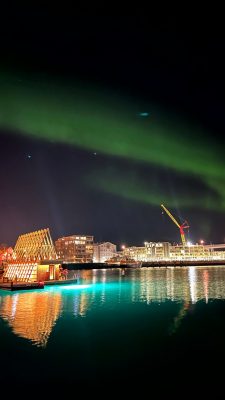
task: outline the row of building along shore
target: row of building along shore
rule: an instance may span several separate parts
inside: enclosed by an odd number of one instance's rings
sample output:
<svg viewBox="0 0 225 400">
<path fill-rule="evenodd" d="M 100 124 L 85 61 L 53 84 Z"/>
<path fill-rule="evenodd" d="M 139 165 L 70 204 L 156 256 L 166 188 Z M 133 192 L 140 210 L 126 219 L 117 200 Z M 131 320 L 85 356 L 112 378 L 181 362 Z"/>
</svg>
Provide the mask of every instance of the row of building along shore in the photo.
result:
<svg viewBox="0 0 225 400">
<path fill-rule="evenodd" d="M 90 268 L 105 268 L 106 262 L 109 266 L 133 266 L 150 264 L 154 263 L 158 265 L 167 263 L 169 265 L 176 262 L 189 264 L 195 261 L 199 264 L 208 260 L 209 264 L 221 263 L 225 264 L 225 244 L 214 244 L 207 245 L 203 243 L 193 245 L 189 243 L 185 245 L 173 245 L 168 242 L 144 242 L 144 246 L 128 246 L 122 245 L 118 250 L 116 244 L 109 242 L 95 243 L 94 236 L 88 235 L 72 235 L 60 238 L 53 242 L 49 228 L 21 235 L 18 238 L 15 247 L 0 246 L 0 277 L 4 284 L 8 282 L 36 282 L 57 281 L 64 278 L 67 279 L 67 270 L 69 264 L 76 264 L 78 268 L 82 269 L 93 264 Z"/>
<path fill-rule="evenodd" d="M 144 246 L 127 246 L 123 245 L 118 249 L 115 243 L 108 242 L 94 243 L 94 236 L 88 235 L 69 235 L 71 236 L 62 237 L 56 240 L 54 244 L 57 258 L 58 259 L 63 262 L 74 263 L 103 263 L 108 262 L 117 263 L 123 260 L 139 262 L 146 262 L 154 260 L 162 260 L 203 259 L 225 259 L 225 244 L 210 244 L 206 245 L 202 243 L 193 245 L 189 243 L 185 246 L 181 245 L 173 245 L 168 242 L 144 242 Z M 13 254 L 13 249 L 3 245 L 0 248 L 0 264 L 10 259 Z"/>
<path fill-rule="evenodd" d="M 154 260 L 163 260 L 168 259 L 179 260 L 184 258 L 189 259 L 225 258 L 225 244 L 217 245 L 212 245 L 197 244 L 193 245 L 189 243 L 185 246 L 181 245 L 173 245 L 168 242 L 144 242 L 144 246 L 128 246 L 122 245 L 120 249 L 117 249 L 117 245 L 110 242 L 94 243 L 94 237 L 85 235 L 74 235 L 60 238 L 55 242 L 55 246 L 58 257 L 62 260 L 67 262 L 82 263 L 93 263 L 117 262 L 124 258 L 131 261 L 141 262 L 146 262 Z"/>
</svg>

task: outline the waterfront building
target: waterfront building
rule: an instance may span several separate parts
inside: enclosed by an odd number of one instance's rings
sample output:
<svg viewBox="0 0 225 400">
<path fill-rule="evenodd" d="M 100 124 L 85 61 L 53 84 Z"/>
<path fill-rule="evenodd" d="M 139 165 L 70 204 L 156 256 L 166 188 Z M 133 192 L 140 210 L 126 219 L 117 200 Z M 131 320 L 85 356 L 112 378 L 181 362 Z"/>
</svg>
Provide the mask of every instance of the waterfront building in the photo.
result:
<svg viewBox="0 0 225 400">
<path fill-rule="evenodd" d="M 18 238 L 14 250 L 10 259 L 7 263 L 4 273 L 3 278 L 12 281 L 19 281 L 32 282 L 52 280 L 59 280 L 59 270 L 60 266 L 50 232 L 49 228 L 21 235 Z"/>
<path fill-rule="evenodd" d="M 169 242 L 144 242 L 145 246 L 143 247 L 135 247 L 137 246 L 128 247 L 124 248 L 123 253 L 123 255 L 135 260 L 136 261 L 140 261 L 145 262 L 153 260 L 158 260 L 168 258 L 170 257 L 170 246 L 171 246 Z"/>
<path fill-rule="evenodd" d="M 147 261 L 146 258 L 146 248 L 144 247 L 139 247 L 133 246 L 131 247 L 126 247 L 124 248 L 122 253 L 122 257 L 126 257 L 129 259 L 137 261 Z"/>
<path fill-rule="evenodd" d="M 207 259 L 212 257 L 212 249 L 206 246 L 197 244 L 193 245 L 192 244 L 188 244 L 185 246 L 180 245 L 172 246 L 170 248 L 170 258 L 175 260 L 186 259 Z"/>
<path fill-rule="evenodd" d="M 210 253 L 211 254 L 213 258 L 218 259 L 225 259 L 225 243 L 219 244 L 214 244 L 210 243 L 212 244 L 205 245 L 205 248 L 209 249 Z"/>
<path fill-rule="evenodd" d="M 169 259 L 170 255 L 170 250 L 171 244 L 168 242 L 145 242 L 146 256 L 146 261 L 149 261 L 155 259 Z"/>
<path fill-rule="evenodd" d="M 63 261 L 75 263 L 93 263 L 93 243 L 94 237 L 87 235 L 70 235 L 72 236 L 63 237 L 56 240 L 55 245 L 56 251 L 59 259 Z"/>
<path fill-rule="evenodd" d="M 135 260 L 136 261 L 149 262 L 147 261 L 173 260 L 192 259 L 190 260 L 205 259 L 225 259 L 225 254 L 224 247 L 217 245 L 211 245 L 209 246 L 197 244 L 193 245 L 189 243 L 185 246 L 181 245 L 172 245 L 168 242 L 145 242 L 145 247 L 139 247 L 133 246 L 124 248 L 121 253 L 121 257 L 125 256 Z"/>
<path fill-rule="evenodd" d="M 116 245 L 110 242 L 105 242 L 101 243 L 95 243 L 94 245 L 93 262 L 96 263 L 103 263 L 116 255 L 117 250 Z"/>
</svg>

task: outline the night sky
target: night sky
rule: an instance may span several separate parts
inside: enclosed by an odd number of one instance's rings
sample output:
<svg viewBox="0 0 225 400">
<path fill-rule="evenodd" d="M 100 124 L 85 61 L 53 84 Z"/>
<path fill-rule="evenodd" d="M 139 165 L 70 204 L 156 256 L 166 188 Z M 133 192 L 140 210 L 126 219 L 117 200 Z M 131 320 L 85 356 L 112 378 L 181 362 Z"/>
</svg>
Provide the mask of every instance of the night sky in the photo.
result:
<svg viewBox="0 0 225 400">
<path fill-rule="evenodd" d="M 0 209 L 0 241 L 13 246 L 19 234 L 49 227 L 54 240 L 61 236 L 80 233 L 94 235 L 96 241 L 111 241 L 118 244 L 143 245 L 143 241 L 180 241 L 179 230 L 162 210 L 159 204 L 164 203 L 181 222 L 187 220 L 191 226 L 187 237 L 194 242 L 204 239 L 208 243 L 224 243 L 225 183 L 224 132 L 225 127 L 224 54 L 224 36 L 219 32 L 202 27 L 197 34 L 191 30 L 176 30 L 172 21 L 154 26 L 147 16 L 123 17 L 52 16 L 46 12 L 21 12 L 3 16 L 0 26 L 1 42 L 0 87 L 1 188 Z"/>
</svg>

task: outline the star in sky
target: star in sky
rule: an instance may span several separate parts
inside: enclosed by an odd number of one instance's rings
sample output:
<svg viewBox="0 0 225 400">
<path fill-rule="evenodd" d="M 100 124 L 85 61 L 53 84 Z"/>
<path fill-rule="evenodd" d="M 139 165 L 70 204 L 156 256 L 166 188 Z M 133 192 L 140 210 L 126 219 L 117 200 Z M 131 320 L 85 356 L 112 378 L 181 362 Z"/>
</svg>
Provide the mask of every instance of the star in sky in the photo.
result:
<svg viewBox="0 0 225 400">
<path fill-rule="evenodd" d="M 137 114 L 141 117 L 145 117 L 149 116 L 149 113 L 147 112 L 140 112 Z"/>
</svg>

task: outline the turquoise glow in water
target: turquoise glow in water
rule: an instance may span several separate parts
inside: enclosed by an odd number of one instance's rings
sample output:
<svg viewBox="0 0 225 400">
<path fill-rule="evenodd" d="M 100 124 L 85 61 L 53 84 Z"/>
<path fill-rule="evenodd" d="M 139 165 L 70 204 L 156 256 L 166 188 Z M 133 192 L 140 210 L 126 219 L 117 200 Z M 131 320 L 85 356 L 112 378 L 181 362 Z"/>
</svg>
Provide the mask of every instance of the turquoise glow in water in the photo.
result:
<svg viewBox="0 0 225 400">
<path fill-rule="evenodd" d="M 10 292 L 0 291 L 0 349 L 1 361 L 4 366 L 3 379 L 18 382 L 25 378 L 30 382 L 35 381 L 40 374 L 42 382 L 49 382 L 66 371 L 66 375 L 71 382 L 95 378 L 100 376 L 110 380 L 113 375 L 139 378 L 164 371 L 188 372 L 191 365 L 192 372 L 200 365 L 217 365 L 219 359 L 225 356 L 224 338 L 225 334 L 225 267 L 203 268 L 184 268 L 117 270 L 106 270 L 80 271 L 78 285 L 49 286 L 42 290 Z"/>
</svg>

